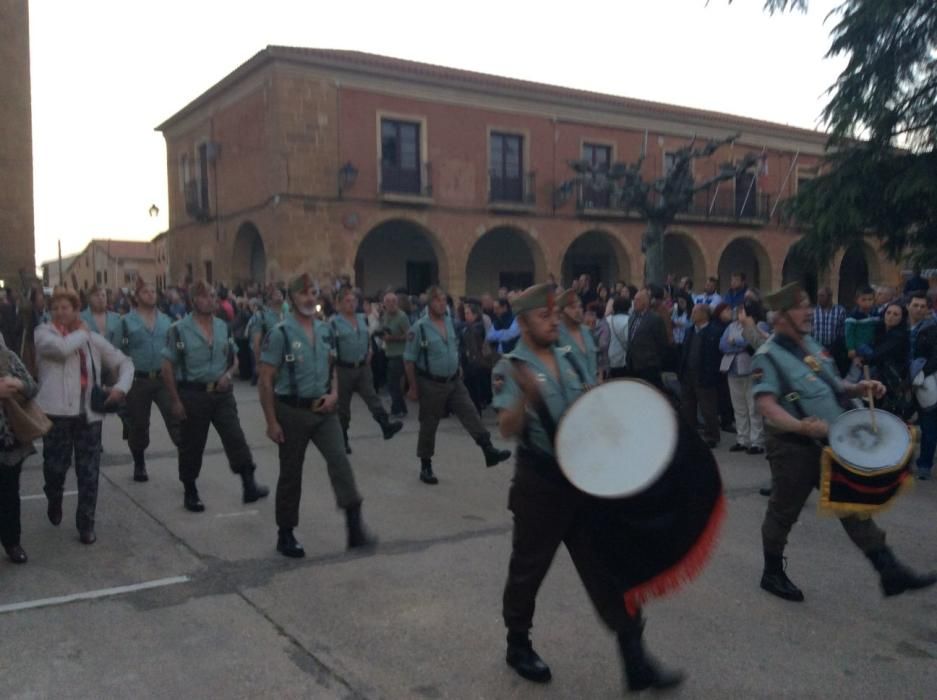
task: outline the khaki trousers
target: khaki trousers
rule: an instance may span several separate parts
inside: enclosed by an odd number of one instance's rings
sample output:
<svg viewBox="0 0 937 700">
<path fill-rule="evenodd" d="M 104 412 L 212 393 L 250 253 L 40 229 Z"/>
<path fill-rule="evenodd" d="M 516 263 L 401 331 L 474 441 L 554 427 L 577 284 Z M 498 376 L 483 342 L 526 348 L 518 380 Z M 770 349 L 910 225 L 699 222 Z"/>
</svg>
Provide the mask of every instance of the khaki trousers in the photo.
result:
<svg viewBox="0 0 937 700">
<path fill-rule="evenodd" d="M 435 381 L 418 375 L 417 380 L 419 395 L 419 418 L 420 426 L 417 449 L 417 456 L 421 459 L 431 459 L 434 454 L 436 433 L 439 422 L 447 410 L 456 416 L 466 430 L 479 445 L 490 442 L 490 433 L 484 428 L 477 410 L 461 378 L 457 378 L 444 383 Z"/>
<path fill-rule="evenodd" d="M 788 536 L 812 490 L 819 486 L 821 447 L 813 441 L 795 436 L 773 435 L 769 433 L 766 442 L 767 454 L 772 476 L 772 490 L 762 528 L 763 545 L 765 553 L 780 556 L 784 551 Z M 839 520 L 852 541 L 865 553 L 882 549 L 885 545 L 885 534 L 872 519 L 849 516 Z"/>
<path fill-rule="evenodd" d="M 311 409 L 301 409 L 276 401 L 275 408 L 277 419 L 284 433 L 284 442 L 278 446 L 280 470 L 276 491 L 276 521 L 279 528 L 292 529 L 298 525 L 304 459 L 308 444 L 312 442 L 325 460 L 329 477 L 338 507 L 344 509 L 362 502 L 349 461 L 346 455 L 340 424 L 337 415 L 313 413 Z"/>
</svg>

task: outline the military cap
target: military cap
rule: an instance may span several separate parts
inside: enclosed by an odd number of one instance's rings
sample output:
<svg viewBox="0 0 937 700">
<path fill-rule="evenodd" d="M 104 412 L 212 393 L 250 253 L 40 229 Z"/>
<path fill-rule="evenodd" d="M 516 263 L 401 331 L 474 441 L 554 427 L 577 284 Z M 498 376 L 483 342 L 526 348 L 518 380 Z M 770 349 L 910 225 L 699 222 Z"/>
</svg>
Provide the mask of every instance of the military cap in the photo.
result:
<svg viewBox="0 0 937 700">
<path fill-rule="evenodd" d="M 539 308 L 552 308 L 556 302 L 553 285 L 549 284 L 538 284 L 528 288 L 515 297 L 512 303 L 512 310 L 516 315 Z"/>
<path fill-rule="evenodd" d="M 773 311 L 787 311 L 797 306 L 801 303 L 804 291 L 799 282 L 791 282 L 777 290 L 764 296 L 763 303 L 766 310 Z"/>
<path fill-rule="evenodd" d="M 199 296 L 206 295 L 212 296 L 214 292 L 211 286 L 201 279 L 192 284 L 189 289 L 189 296 L 191 300 Z"/>
<path fill-rule="evenodd" d="M 290 294 L 301 291 L 306 291 L 310 289 L 316 289 L 313 281 L 308 273 L 302 273 L 292 278 L 289 283 L 288 288 Z"/>
<path fill-rule="evenodd" d="M 560 292 L 556 296 L 556 303 L 558 308 L 562 311 L 567 306 L 573 303 L 578 297 L 577 292 L 571 288 Z"/>
</svg>

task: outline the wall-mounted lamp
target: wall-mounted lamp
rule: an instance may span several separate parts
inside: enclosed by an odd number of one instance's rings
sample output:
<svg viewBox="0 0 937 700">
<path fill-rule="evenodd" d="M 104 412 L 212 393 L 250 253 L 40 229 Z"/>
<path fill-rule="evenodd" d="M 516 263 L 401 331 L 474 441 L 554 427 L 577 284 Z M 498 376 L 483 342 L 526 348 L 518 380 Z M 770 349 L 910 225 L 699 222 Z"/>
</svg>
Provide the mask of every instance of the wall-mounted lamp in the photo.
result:
<svg viewBox="0 0 937 700">
<path fill-rule="evenodd" d="M 353 187 L 358 175 L 358 169 L 349 161 L 344 164 L 338 171 L 338 184 L 339 196 L 341 196 L 344 191 Z"/>
<path fill-rule="evenodd" d="M 152 204 L 148 211 L 151 218 L 155 218 L 158 217 L 160 211 L 157 205 L 156 204 Z"/>
</svg>

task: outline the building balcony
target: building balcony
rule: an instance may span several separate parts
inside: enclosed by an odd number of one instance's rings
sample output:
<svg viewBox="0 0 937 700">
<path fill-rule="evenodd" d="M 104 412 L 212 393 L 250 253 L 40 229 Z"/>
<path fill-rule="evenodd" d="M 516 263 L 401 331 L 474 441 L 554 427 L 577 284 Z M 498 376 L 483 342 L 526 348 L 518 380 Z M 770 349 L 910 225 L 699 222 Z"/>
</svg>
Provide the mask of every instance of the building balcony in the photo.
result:
<svg viewBox="0 0 937 700">
<path fill-rule="evenodd" d="M 536 182 L 535 173 L 529 172 L 520 177 L 509 178 L 493 172 L 489 173 L 489 208 L 493 210 L 513 212 L 528 212 L 534 209 L 536 202 Z"/>
<path fill-rule="evenodd" d="M 432 171 L 430 162 L 424 162 L 419 169 L 409 169 L 381 162 L 380 169 L 379 197 L 382 201 L 390 203 L 410 204 L 421 206 L 433 204 L 432 191 Z"/>
</svg>

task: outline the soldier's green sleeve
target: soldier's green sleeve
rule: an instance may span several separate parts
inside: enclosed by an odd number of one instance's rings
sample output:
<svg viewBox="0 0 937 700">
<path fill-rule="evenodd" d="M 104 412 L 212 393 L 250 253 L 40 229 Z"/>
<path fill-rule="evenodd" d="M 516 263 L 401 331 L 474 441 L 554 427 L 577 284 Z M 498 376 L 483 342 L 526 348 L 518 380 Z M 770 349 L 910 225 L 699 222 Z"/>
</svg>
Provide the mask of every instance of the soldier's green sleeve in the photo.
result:
<svg viewBox="0 0 937 700">
<path fill-rule="evenodd" d="M 406 343 L 403 355 L 403 360 L 411 362 L 416 362 L 420 350 L 419 343 L 417 339 L 417 323 L 408 330 Z"/>
<path fill-rule="evenodd" d="M 752 395 L 757 398 L 758 394 L 769 394 L 779 397 L 781 396 L 780 379 L 777 374 L 777 370 L 773 362 L 767 357 L 765 353 L 759 352 L 753 357 L 752 380 Z"/>
<path fill-rule="evenodd" d="M 179 364 L 179 350 L 176 345 L 177 336 L 181 333 L 174 323 L 170 327 L 166 335 L 166 342 L 161 352 L 161 356 L 175 366 Z"/>
<path fill-rule="evenodd" d="M 521 394 L 520 388 L 515 381 L 511 365 L 507 359 L 501 359 L 492 370 L 492 407 L 496 410 L 503 410 L 514 406 L 520 398 Z"/>
<path fill-rule="evenodd" d="M 275 327 L 267 335 L 264 339 L 261 348 L 260 363 L 267 364 L 278 368 L 283 358 L 284 351 L 283 344 L 283 332 Z"/>
</svg>

